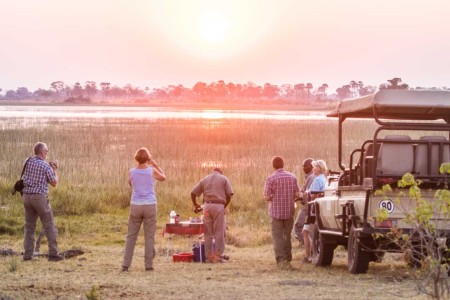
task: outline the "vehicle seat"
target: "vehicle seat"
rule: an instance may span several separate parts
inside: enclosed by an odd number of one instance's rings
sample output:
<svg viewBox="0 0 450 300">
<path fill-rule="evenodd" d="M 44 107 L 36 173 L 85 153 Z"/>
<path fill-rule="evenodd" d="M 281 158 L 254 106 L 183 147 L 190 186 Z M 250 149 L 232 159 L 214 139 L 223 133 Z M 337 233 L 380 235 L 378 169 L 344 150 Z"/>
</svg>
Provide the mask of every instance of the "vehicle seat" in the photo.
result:
<svg viewBox="0 0 450 300">
<path fill-rule="evenodd" d="M 442 136 L 421 136 L 420 140 L 431 142 L 431 165 L 430 174 L 428 174 L 428 144 L 418 144 L 415 155 L 415 162 L 414 173 L 421 175 L 433 175 L 440 174 L 439 169 L 441 164 L 440 159 L 440 144 L 447 141 L 446 137 Z M 443 144 L 442 163 L 450 162 L 450 158 L 449 147 L 448 143 Z"/>
<path fill-rule="evenodd" d="M 413 171 L 414 161 L 414 148 L 412 143 L 388 143 L 382 142 L 380 147 L 377 164 L 377 173 L 381 175 L 385 174 L 394 175 L 399 175 L 401 176 L 406 173 Z M 400 140 L 407 141 L 412 139 L 409 136 L 405 135 L 386 135 L 384 139 L 387 140 Z"/>
<path fill-rule="evenodd" d="M 364 178 L 368 177 L 372 177 L 372 173 L 373 157 L 377 155 L 378 155 L 380 146 L 379 142 L 375 148 L 375 154 L 374 152 L 374 148 L 373 143 L 369 143 L 365 152 L 364 151 L 363 160 L 364 168 L 364 172 L 363 174 Z"/>
</svg>

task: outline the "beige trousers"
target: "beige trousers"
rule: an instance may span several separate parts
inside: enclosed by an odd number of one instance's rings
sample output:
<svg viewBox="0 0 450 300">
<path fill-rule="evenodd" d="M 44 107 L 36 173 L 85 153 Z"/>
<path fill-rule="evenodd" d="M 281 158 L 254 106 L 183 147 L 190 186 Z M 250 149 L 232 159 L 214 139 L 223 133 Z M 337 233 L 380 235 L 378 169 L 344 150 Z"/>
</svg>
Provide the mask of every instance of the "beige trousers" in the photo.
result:
<svg viewBox="0 0 450 300">
<path fill-rule="evenodd" d="M 146 269 L 153 267 L 153 259 L 155 255 L 155 237 L 157 217 L 157 213 L 156 204 L 148 205 L 132 205 L 130 207 L 130 212 L 128 224 L 128 232 L 125 245 L 124 256 L 122 266 L 128 268 L 131 264 L 135 246 L 142 222 L 143 223 L 145 244 L 145 249 L 144 260 Z"/>
<path fill-rule="evenodd" d="M 39 217 L 43 226 L 43 230 L 47 236 L 48 244 L 48 255 L 53 256 L 58 255 L 57 240 L 58 232 L 54 222 L 52 210 L 47 195 L 37 194 L 27 194 L 23 193 L 23 199 L 25 214 L 25 224 L 24 229 L 25 233 L 24 242 L 24 258 L 31 258 L 35 248 L 35 235 L 37 218 Z"/>
<path fill-rule="evenodd" d="M 205 240 L 205 251 L 206 259 L 208 259 L 211 255 L 222 256 L 224 252 L 225 248 L 224 234 L 225 226 L 225 210 L 223 204 L 205 203 L 204 206 L 204 216 L 203 220 L 205 233 L 204 232 Z M 215 252 L 212 251 L 212 244 L 213 238 L 215 241 Z"/>
</svg>

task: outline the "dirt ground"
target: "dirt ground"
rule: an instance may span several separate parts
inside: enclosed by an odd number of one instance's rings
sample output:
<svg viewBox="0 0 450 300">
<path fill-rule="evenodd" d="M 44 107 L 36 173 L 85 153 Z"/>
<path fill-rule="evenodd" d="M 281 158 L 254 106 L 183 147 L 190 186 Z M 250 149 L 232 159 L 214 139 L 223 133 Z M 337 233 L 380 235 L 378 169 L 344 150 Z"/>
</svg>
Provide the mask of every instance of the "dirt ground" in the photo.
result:
<svg viewBox="0 0 450 300">
<path fill-rule="evenodd" d="M 408 268 L 399 255 L 386 255 L 384 263 L 372 263 L 367 274 L 353 275 L 348 272 L 346 264 L 346 252 L 338 249 L 331 267 L 321 268 L 302 263 L 303 249 L 293 248 L 294 259 L 292 265 L 295 269 L 291 271 L 280 271 L 276 268 L 271 245 L 254 248 L 239 248 L 227 247 L 227 253 L 231 257 L 229 262 L 216 264 L 200 263 L 175 263 L 165 255 L 165 245 L 159 245 L 154 263 L 155 271 L 146 273 L 143 262 L 143 246 L 137 245 L 133 262 L 129 272 L 120 272 L 123 249 L 122 245 L 85 247 L 86 254 L 59 262 L 48 262 L 43 256 L 32 262 L 23 262 L 21 256 L 0 257 L 0 299 L 88 299 L 87 295 L 93 287 L 97 293 L 97 299 L 256 299 L 400 299 L 426 299 L 426 295 L 418 294 L 417 283 L 418 275 L 415 271 Z M 10 270 L 15 261 L 17 265 L 17 271 Z M 20 246 L 18 241 L 13 246 Z"/>
</svg>

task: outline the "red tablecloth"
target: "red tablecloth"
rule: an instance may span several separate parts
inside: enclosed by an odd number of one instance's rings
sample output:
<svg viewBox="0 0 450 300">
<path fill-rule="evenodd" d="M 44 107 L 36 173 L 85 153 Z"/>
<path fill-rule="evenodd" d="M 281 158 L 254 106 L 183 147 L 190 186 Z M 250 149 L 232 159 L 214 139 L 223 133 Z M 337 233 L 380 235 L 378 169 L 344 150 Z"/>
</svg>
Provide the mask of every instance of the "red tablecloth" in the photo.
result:
<svg viewBox="0 0 450 300">
<path fill-rule="evenodd" d="M 199 235 L 203 233 L 204 233 L 204 228 L 203 223 L 188 223 L 190 224 L 183 223 L 180 223 L 176 224 L 168 224 L 164 227 L 162 235 L 164 236 L 165 233 L 171 234 L 186 235 Z"/>
</svg>

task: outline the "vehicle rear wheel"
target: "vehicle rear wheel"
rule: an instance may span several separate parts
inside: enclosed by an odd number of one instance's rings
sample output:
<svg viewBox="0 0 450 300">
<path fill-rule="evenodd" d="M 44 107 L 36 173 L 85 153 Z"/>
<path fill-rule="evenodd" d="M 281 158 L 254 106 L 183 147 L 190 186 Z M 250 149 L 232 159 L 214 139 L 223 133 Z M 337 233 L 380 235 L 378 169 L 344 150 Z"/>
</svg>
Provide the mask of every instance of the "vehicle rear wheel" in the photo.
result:
<svg viewBox="0 0 450 300">
<path fill-rule="evenodd" d="M 363 250 L 363 245 L 359 240 L 353 226 L 350 230 L 348 242 L 348 268 L 351 273 L 354 274 L 366 273 L 368 269 L 370 257 L 369 252 Z"/>
<path fill-rule="evenodd" d="M 337 245 L 336 243 L 327 243 L 326 235 L 321 233 L 320 233 L 316 236 L 318 236 L 318 243 L 317 241 L 318 248 L 317 252 L 318 252 L 314 259 L 314 262 L 316 266 L 321 266 L 323 267 L 332 265 L 331 264 L 333 259 L 334 251 Z"/>
</svg>

